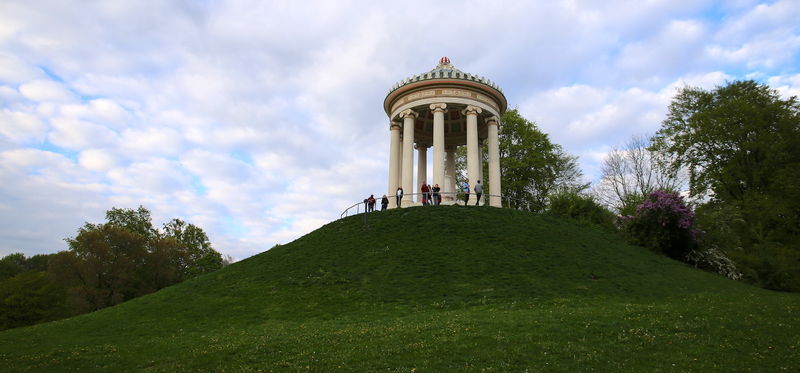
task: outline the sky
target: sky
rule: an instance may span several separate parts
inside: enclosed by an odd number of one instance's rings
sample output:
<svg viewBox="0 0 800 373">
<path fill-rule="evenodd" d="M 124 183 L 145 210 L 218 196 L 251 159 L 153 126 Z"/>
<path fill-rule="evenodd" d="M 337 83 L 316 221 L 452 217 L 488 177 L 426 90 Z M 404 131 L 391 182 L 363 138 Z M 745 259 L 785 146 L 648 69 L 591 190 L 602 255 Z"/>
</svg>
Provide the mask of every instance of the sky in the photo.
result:
<svg viewBox="0 0 800 373">
<path fill-rule="evenodd" d="M 402 78 L 431 70 L 443 55 L 462 71 L 484 76 L 501 85 L 511 107 L 515 107 L 569 153 L 577 156 L 587 181 L 597 181 L 604 154 L 636 135 L 649 135 L 657 131 L 675 92 L 686 85 L 710 89 L 736 79 L 752 79 L 768 84 L 786 97 L 800 94 L 800 1 L 697 0 L 581 1 L 174 1 L 148 0 L 82 1 L 4 0 L 0 3 L 0 255 L 51 253 L 67 249 L 64 238 L 74 237 L 84 222 L 103 223 L 105 211 L 113 207 L 150 209 L 156 227 L 176 217 L 204 228 L 216 250 L 239 260 L 291 241 L 338 218 L 342 210 L 371 194 L 387 193 L 389 121 L 381 106 L 390 87 Z"/>
</svg>

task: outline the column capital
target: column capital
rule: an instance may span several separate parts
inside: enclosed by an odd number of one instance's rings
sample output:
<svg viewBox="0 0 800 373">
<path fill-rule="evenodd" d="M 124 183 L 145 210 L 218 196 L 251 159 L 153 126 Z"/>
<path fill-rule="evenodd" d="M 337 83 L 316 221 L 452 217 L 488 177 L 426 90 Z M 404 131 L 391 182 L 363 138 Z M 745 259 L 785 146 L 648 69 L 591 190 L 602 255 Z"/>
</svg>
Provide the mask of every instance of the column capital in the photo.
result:
<svg viewBox="0 0 800 373">
<path fill-rule="evenodd" d="M 434 112 L 445 112 L 447 107 L 446 103 L 434 103 L 429 106 L 430 110 L 431 110 Z"/>
<path fill-rule="evenodd" d="M 468 115 L 476 115 L 482 113 L 482 109 L 479 107 L 471 105 L 468 105 L 462 112 L 463 114 Z"/>
<path fill-rule="evenodd" d="M 390 130 L 400 130 L 402 127 L 401 123 L 396 121 L 392 121 L 390 124 Z"/>
<path fill-rule="evenodd" d="M 497 125 L 499 124 L 499 120 L 496 116 L 493 116 L 486 118 L 485 121 L 487 125 Z"/>
<path fill-rule="evenodd" d="M 418 116 L 417 112 L 414 111 L 410 109 L 407 109 L 399 113 L 400 118 L 406 119 L 407 118 L 415 118 Z"/>
</svg>

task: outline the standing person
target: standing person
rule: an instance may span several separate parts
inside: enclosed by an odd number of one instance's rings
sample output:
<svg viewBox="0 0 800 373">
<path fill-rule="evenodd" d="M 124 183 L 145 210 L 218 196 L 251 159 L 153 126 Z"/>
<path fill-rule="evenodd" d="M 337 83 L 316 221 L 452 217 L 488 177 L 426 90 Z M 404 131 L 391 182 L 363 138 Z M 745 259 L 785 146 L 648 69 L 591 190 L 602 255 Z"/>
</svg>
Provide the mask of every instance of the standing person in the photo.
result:
<svg viewBox="0 0 800 373">
<path fill-rule="evenodd" d="M 464 205 L 467 206 L 468 204 L 468 202 L 470 191 L 469 179 L 465 179 L 465 181 L 462 186 L 462 190 L 464 194 L 465 201 Z"/>
<path fill-rule="evenodd" d="M 429 194 L 430 190 L 429 186 L 425 183 L 423 183 L 421 187 L 422 197 L 422 201 L 423 205 L 427 205 L 431 202 L 429 202 L 430 197 Z"/>
<path fill-rule="evenodd" d="M 401 202 L 403 195 L 403 190 L 401 186 L 399 186 L 396 191 L 396 196 L 395 194 L 396 200 L 396 204 L 397 208 L 401 208 Z"/>
<path fill-rule="evenodd" d="M 482 185 L 480 180 L 477 180 L 474 190 L 476 194 L 476 206 L 479 205 L 479 202 L 483 193 L 483 185 Z"/>
<path fill-rule="evenodd" d="M 381 202 L 381 211 L 383 211 L 387 210 L 387 209 L 389 202 L 387 195 L 383 195 Z"/>
<path fill-rule="evenodd" d="M 434 205 L 440 205 L 441 201 L 440 188 L 438 184 L 435 184 L 433 188 L 432 187 L 433 194 Z"/>
<path fill-rule="evenodd" d="M 374 197 L 374 195 L 370 195 L 370 196 L 367 201 L 368 201 L 368 212 L 373 212 L 374 210 L 375 205 L 376 201 Z"/>
</svg>

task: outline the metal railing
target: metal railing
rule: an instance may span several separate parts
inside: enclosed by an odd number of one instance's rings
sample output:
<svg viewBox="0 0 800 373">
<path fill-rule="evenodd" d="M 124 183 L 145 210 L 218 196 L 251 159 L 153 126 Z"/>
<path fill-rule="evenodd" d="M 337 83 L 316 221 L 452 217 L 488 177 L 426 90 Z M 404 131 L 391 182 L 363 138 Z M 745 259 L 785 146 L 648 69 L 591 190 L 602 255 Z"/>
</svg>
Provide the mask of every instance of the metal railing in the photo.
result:
<svg viewBox="0 0 800 373">
<path fill-rule="evenodd" d="M 524 200 L 507 196 L 487 194 L 482 194 L 480 206 L 488 205 L 490 197 L 499 197 L 501 200 L 501 207 L 506 208 L 512 208 L 522 210 L 531 211 L 531 206 L 529 201 Z M 442 205 L 464 205 L 464 194 L 461 192 L 438 192 L 442 199 Z M 366 201 L 361 201 L 348 207 L 341 213 L 340 218 L 367 212 L 368 210 Z M 402 199 L 408 201 L 406 198 L 411 198 L 417 196 L 422 196 L 424 193 L 404 193 Z M 372 212 L 380 211 L 380 198 L 376 198 L 376 209 Z M 387 196 L 390 200 L 390 205 L 392 200 L 396 200 L 396 195 Z M 421 202 L 413 202 L 413 203 L 421 205 Z M 429 202 L 429 205 L 433 206 L 433 204 Z M 433 196 L 432 191 L 429 195 Z M 445 200 L 446 196 L 450 198 Z"/>
</svg>

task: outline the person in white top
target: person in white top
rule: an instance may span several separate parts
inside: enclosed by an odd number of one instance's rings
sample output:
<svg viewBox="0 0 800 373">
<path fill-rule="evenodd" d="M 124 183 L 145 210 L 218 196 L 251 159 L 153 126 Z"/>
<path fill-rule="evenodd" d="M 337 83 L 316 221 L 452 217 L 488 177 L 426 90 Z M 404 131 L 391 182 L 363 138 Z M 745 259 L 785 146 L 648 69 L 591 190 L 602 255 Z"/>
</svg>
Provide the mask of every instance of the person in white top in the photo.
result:
<svg viewBox="0 0 800 373">
<path fill-rule="evenodd" d="M 401 206 L 401 202 L 403 195 L 403 191 L 402 187 L 399 186 L 397 189 L 396 194 L 396 204 L 399 209 Z"/>
</svg>

